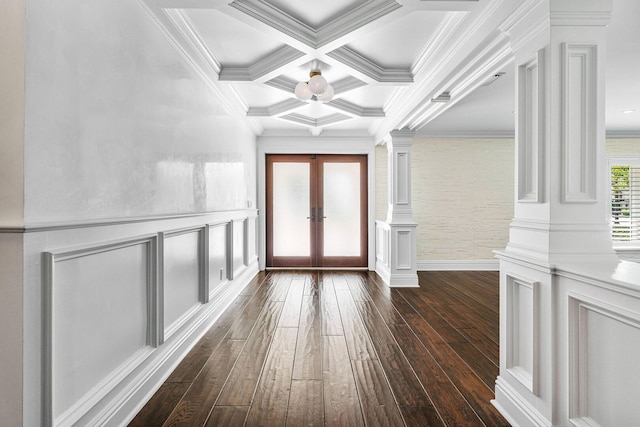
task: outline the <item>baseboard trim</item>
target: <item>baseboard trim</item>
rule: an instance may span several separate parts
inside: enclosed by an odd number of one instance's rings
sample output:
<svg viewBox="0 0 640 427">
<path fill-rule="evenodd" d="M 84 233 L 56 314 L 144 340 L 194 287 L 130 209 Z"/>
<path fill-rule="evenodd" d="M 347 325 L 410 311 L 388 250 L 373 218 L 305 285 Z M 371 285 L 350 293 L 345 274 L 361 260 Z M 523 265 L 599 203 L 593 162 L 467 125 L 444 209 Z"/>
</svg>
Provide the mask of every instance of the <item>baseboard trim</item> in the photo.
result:
<svg viewBox="0 0 640 427">
<path fill-rule="evenodd" d="M 495 399 L 491 402 L 512 426 L 531 426 L 542 427 L 551 425 L 550 421 L 546 418 L 526 400 L 516 392 L 517 391 L 500 376 L 496 379 L 495 394 Z"/>
<path fill-rule="evenodd" d="M 423 260 L 421 261 L 417 261 L 417 271 L 439 271 L 443 270 L 458 271 L 499 271 L 499 260 Z"/>
<path fill-rule="evenodd" d="M 202 311 L 182 327 L 182 331 L 178 333 L 167 342 L 165 348 L 159 347 L 152 358 L 152 362 L 141 371 L 116 397 L 111 399 L 111 405 L 107 404 L 93 419 L 89 424 L 94 425 L 112 424 L 117 425 L 125 425 L 133 419 L 169 376 L 175 368 L 241 292 L 259 272 L 257 261 L 244 268 L 234 280 L 227 283 L 230 288 L 216 295 L 217 301 L 212 301 L 203 307 Z"/>
</svg>

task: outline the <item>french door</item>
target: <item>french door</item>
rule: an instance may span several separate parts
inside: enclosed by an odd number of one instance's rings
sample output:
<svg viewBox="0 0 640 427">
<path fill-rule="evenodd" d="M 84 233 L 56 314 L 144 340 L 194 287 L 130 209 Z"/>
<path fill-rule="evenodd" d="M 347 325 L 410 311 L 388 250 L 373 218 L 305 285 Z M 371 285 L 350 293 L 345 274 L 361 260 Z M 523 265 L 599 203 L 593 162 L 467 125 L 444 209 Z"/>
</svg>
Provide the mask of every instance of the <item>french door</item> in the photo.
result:
<svg viewBox="0 0 640 427">
<path fill-rule="evenodd" d="M 267 267 L 367 267 L 367 158 L 363 155 L 274 155 L 266 157 L 266 217 Z"/>
</svg>

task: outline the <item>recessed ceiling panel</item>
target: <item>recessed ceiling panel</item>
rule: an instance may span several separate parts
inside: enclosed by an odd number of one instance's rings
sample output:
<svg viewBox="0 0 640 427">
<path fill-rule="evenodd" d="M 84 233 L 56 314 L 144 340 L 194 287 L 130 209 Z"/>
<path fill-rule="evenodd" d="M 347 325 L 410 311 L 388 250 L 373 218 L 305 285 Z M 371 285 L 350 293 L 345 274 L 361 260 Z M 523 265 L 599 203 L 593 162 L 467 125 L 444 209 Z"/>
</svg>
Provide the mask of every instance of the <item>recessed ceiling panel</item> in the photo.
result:
<svg viewBox="0 0 640 427">
<path fill-rule="evenodd" d="M 351 42 L 347 46 L 363 55 L 378 65 L 387 68 L 408 68 L 412 66 L 420 54 L 445 15 L 446 12 L 420 11 L 408 15 L 390 23 L 371 33 L 365 35 Z"/>
<path fill-rule="evenodd" d="M 376 107 L 381 108 L 385 105 L 385 101 L 398 89 L 394 86 L 380 85 L 372 85 L 370 86 L 355 89 L 344 94 L 341 98 L 358 105 L 371 108 Z"/>
<path fill-rule="evenodd" d="M 367 2 L 366 0 L 314 0 L 316 1 L 304 0 L 291 1 L 283 0 L 272 0 L 269 3 L 289 15 L 317 30 L 318 29 L 337 18 L 351 9 Z"/>
<path fill-rule="evenodd" d="M 300 108 L 295 111 L 296 113 L 316 119 L 333 114 L 337 113 L 338 111 L 320 102 L 314 101 L 310 101 L 307 105 Z"/>
<path fill-rule="evenodd" d="M 220 64 L 227 66 L 251 65 L 263 57 L 266 52 L 272 52 L 283 46 L 280 42 L 265 36 L 258 30 L 216 10 L 206 9 L 184 9 L 191 20 L 210 51 Z"/>
<path fill-rule="evenodd" d="M 254 107 L 266 107 L 293 97 L 283 91 L 267 86 L 268 85 L 255 84 L 247 82 L 248 83 L 241 83 L 233 85 L 235 90 L 243 101 L 248 105 Z"/>
</svg>

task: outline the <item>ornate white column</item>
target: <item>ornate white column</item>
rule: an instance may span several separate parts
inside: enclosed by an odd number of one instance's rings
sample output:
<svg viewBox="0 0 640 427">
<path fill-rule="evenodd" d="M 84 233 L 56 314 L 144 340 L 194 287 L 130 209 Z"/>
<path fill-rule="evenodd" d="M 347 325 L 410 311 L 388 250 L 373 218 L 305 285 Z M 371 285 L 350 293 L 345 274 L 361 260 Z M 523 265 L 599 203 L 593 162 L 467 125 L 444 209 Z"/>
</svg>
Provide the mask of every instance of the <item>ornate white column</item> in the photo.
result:
<svg viewBox="0 0 640 427">
<path fill-rule="evenodd" d="M 384 252 L 383 256 L 378 256 L 376 270 L 390 287 L 418 287 L 416 253 L 416 224 L 413 219 L 411 203 L 411 147 L 415 132 L 405 129 L 391 131 L 391 142 L 387 143 L 388 157 L 388 206 L 386 222 L 379 227 L 377 235 L 379 252 Z"/>
<path fill-rule="evenodd" d="M 606 199 L 604 105 L 605 34 L 611 11 L 611 0 L 542 0 L 538 2 L 526 2 L 499 28 L 511 38 L 515 56 L 516 90 L 517 95 L 515 217 L 511 223 L 509 242 L 506 249 L 497 253 L 500 263 L 500 374 L 496 383 L 496 405 L 513 425 L 567 425 L 570 417 L 566 410 L 572 397 L 568 390 L 569 373 L 566 328 L 568 303 L 558 290 L 557 269 L 562 266 L 603 266 L 618 263 L 613 251 L 606 213 Z"/>
</svg>

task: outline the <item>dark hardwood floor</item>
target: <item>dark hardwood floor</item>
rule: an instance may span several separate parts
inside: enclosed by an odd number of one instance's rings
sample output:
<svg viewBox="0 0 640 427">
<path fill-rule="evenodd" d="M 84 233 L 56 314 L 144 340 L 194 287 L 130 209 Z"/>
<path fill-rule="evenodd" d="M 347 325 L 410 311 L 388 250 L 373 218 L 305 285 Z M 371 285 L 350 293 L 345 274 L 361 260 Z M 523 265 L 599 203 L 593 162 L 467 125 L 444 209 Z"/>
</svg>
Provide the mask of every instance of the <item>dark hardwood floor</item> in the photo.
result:
<svg viewBox="0 0 640 427">
<path fill-rule="evenodd" d="M 494 272 L 420 272 L 420 288 L 388 289 L 374 273 L 278 271 L 259 274 L 194 348 L 132 422 L 130 426 L 314 426 L 333 425 L 356 426 L 509 426 L 507 422 L 490 403 L 498 370 L 498 274 Z"/>
</svg>

